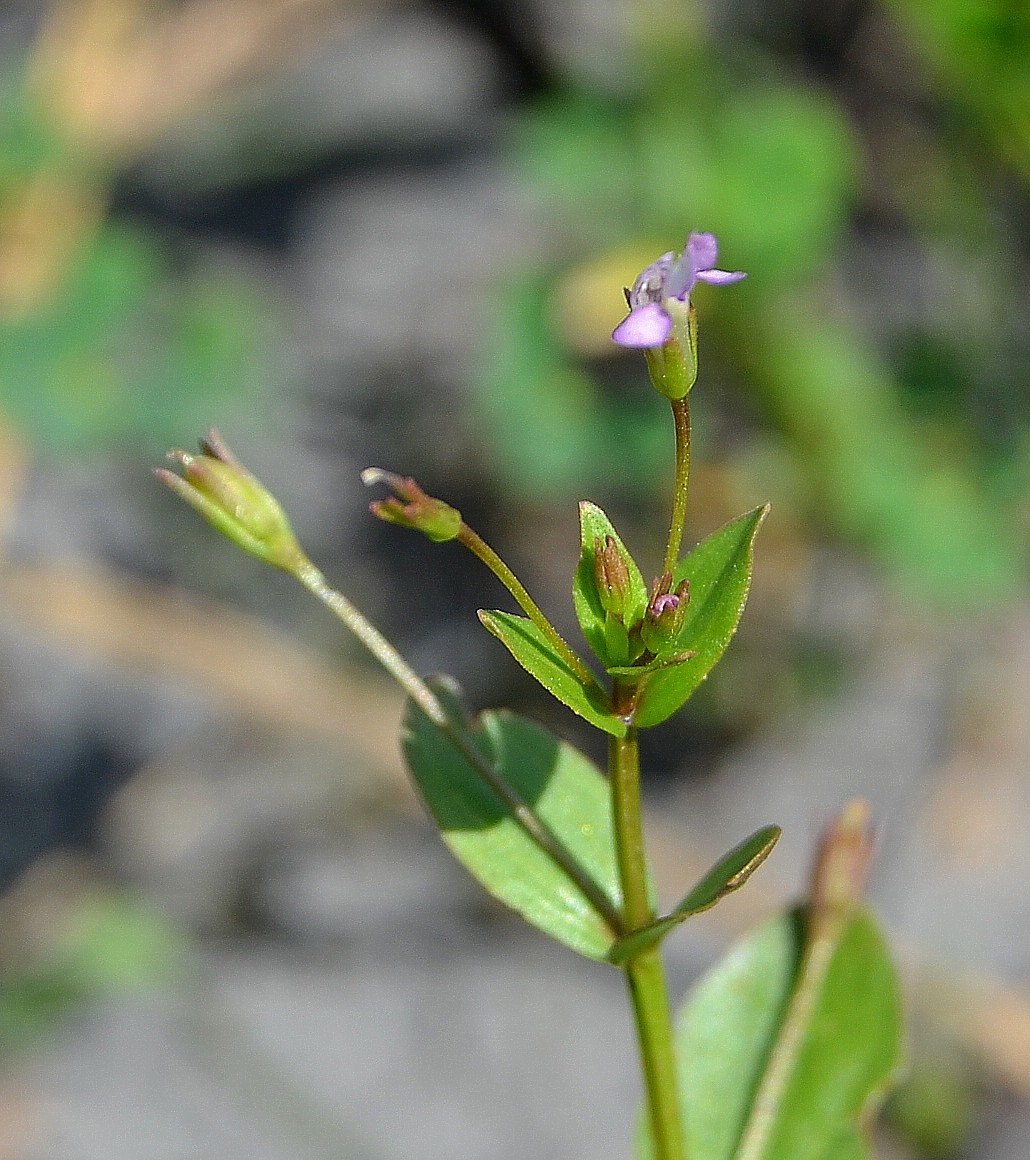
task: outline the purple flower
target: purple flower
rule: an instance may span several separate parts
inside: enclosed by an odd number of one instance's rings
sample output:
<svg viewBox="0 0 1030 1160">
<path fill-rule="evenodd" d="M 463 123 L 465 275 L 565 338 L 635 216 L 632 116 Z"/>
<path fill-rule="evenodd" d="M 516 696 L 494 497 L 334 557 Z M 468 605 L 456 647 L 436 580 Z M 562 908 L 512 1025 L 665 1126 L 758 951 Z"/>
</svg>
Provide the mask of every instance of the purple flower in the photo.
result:
<svg viewBox="0 0 1030 1160">
<path fill-rule="evenodd" d="M 661 347 L 669 338 L 674 322 L 666 305 L 673 300 L 686 303 L 695 284 L 700 281 L 715 285 L 733 284 L 747 276 L 744 272 L 728 272 L 714 268 L 718 253 L 717 239 L 713 234 L 693 232 L 689 236 L 684 251 L 678 256 L 671 251 L 663 255 L 643 271 L 627 295 L 631 313 L 613 332 L 612 339 L 620 345 L 638 348 Z"/>
</svg>

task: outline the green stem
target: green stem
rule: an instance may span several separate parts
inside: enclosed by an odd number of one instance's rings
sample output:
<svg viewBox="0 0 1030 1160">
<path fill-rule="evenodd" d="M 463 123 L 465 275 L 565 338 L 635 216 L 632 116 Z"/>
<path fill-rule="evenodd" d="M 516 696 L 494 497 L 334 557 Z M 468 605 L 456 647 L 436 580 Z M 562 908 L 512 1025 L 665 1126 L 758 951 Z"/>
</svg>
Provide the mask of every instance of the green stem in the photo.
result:
<svg viewBox="0 0 1030 1160">
<path fill-rule="evenodd" d="M 503 560 L 473 529 L 463 522 L 456 539 L 489 568 L 509 592 L 531 621 L 540 629 L 576 676 L 585 685 L 599 687 L 596 676 L 582 660 L 570 647 L 547 618 L 511 569 Z"/>
<path fill-rule="evenodd" d="M 668 991 L 660 951 L 655 945 L 629 958 L 623 965 L 631 998 L 640 1053 L 648 1114 L 656 1160 L 686 1160 L 678 1090 L 676 1061 Z M 625 737 L 610 739 L 609 761 L 616 851 L 623 902 L 624 926 L 630 932 L 648 926 L 655 918 L 649 895 L 647 867 L 644 846 L 637 731 L 631 726 Z M 617 712 L 631 709 L 632 688 L 617 682 L 613 693 Z"/>
<path fill-rule="evenodd" d="M 571 879 L 616 935 L 624 933 L 622 917 L 599 885 L 570 852 L 522 799 L 496 768 L 469 740 L 463 731 L 455 725 L 432 690 L 414 671 L 395 648 L 342 593 L 331 587 L 317 567 L 305 558 L 292 572 L 296 579 L 329 608 L 372 654 L 432 723 L 445 735 L 464 758 L 508 807 L 523 830 Z"/>
<path fill-rule="evenodd" d="M 292 573 L 298 581 L 323 603 L 365 647 L 397 682 L 408 696 L 436 726 L 450 734 L 453 727 L 439 700 L 432 691 L 407 663 L 397 650 L 343 594 L 329 585 L 321 571 L 306 558 Z"/>
<path fill-rule="evenodd" d="M 691 431 L 688 395 L 678 399 L 671 400 L 676 436 L 675 461 L 675 478 L 673 508 L 669 535 L 664 564 L 664 571 L 673 571 L 679 558 L 684 530 L 691 456 Z"/>
<path fill-rule="evenodd" d="M 648 891 L 647 872 L 644 844 L 640 789 L 639 749 L 636 729 L 631 726 L 624 737 L 610 737 L 609 765 L 616 850 L 626 927 L 629 933 L 648 925 L 654 917 Z"/>
<path fill-rule="evenodd" d="M 649 1121 L 656 1160 L 685 1160 L 686 1154 L 682 1125 L 675 1060 L 675 1048 L 670 1007 L 663 963 L 658 947 L 651 947 L 628 961 L 624 966 L 632 1004 L 640 1051 Z"/>
</svg>

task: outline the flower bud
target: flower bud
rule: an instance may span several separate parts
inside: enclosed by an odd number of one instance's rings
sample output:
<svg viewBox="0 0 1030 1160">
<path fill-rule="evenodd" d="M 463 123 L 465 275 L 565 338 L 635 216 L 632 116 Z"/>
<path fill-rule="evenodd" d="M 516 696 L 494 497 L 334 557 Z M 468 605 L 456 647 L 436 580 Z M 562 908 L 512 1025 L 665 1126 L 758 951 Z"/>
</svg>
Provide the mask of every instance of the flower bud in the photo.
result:
<svg viewBox="0 0 1030 1160">
<path fill-rule="evenodd" d="M 608 534 L 603 541 L 600 536 L 594 538 L 594 568 L 596 587 L 601 604 L 605 611 L 620 622 L 624 621 L 631 596 L 629 567 L 615 538 Z"/>
<path fill-rule="evenodd" d="M 213 427 L 200 443 L 201 455 L 195 455 L 175 448 L 167 456 L 182 468 L 181 476 L 168 469 L 154 469 L 155 476 L 194 508 L 217 530 L 241 547 L 266 562 L 292 573 L 306 558 L 279 503 L 263 485 L 241 465 Z"/>
<path fill-rule="evenodd" d="M 671 572 L 666 572 L 654 582 L 648 607 L 640 628 L 641 637 L 648 650 L 656 657 L 661 657 L 676 647 L 677 641 L 685 620 L 689 599 L 689 580 L 683 580 L 673 593 Z"/>
<path fill-rule="evenodd" d="M 420 531 L 435 543 L 446 542 L 457 538 L 462 525 L 461 513 L 443 501 L 427 496 L 415 481 L 378 468 L 369 468 L 362 471 L 361 480 L 367 487 L 377 483 L 385 483 L 393 490 L 394 495 L 370 504 L 370 511 L 378 518 L 391 523 Z"/>
</svg>

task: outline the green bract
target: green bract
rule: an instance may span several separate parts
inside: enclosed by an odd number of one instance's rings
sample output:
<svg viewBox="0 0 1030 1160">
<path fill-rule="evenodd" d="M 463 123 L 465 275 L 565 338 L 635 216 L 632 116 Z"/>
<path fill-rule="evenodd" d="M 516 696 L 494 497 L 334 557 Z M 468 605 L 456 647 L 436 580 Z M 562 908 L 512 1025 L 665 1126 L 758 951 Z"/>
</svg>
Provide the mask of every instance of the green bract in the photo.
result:
<svg viewBox="0 0 1030 1160">
<path fill-rule="evenodd" d="M 573 599 L 576 615 L 587 642 L 606 668 L 631 663 L 629 631 L 640 622 L 648 603 L 648 590 L 641 573 L 603 510 L 591 502 L 582 502 L 580 506 L 581 552 L 573 583 Z M 622 617 L 615 617 L 607 610 L 603 594 L 598 591 L 598 543 L 611 546 L 625 564 L 626 589 Z"/>
<path fill-rule="evenodd" d="M 768 510 L 766 505 L 730 522 L 700 543 L 674 570 L 674 583 L 690 580 L 690 599 L 683 627 L 676 645 L 678 651 L 693 654 L 681 662 L 663 667 L 647 678 L 637 703 L 633 724 L 641 728 L 663 722 L 683 705 L 720 659 L 737 629 L 751 581 L 754 537 Z"/>
<path fill-rule="evenodd" d="M 614 736 L 625 736 L 627 724 L 613 712 L 608 697 L 596 681 L 585 683 L 556 651 L 539 627 L 526 618 L 500 611 L 481 611 L 478 616 L 483 625 L 506 646 L 514 658 L 554 696 L 574 712 L 598 728 Z"/>
<path fill-rule="evenodd" d="M 722 898 L 743 886 L 770 854 L 781 836 L 781 828 L 773 825 L 761 828 L 719 859 L 672 912 L 648 927 L 628 935 L 617 943 L 609 955 L 609 960 L 617 964 L 660 941 L 673 929 L 690 917 L 703 912 L 716 905 Z"/>
</svg>

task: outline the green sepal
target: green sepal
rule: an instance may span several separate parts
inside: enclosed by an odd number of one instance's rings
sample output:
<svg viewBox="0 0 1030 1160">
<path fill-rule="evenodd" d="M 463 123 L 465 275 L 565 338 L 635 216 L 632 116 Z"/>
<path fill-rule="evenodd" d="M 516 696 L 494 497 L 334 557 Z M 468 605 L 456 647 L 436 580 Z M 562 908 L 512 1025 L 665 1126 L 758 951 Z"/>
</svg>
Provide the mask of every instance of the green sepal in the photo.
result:
<svg viewBox="0 0 1030 1160">
<path fill-rule="evenodd" d="M 782 832 L 779 826 L 771 825 L 760 829 L 735 847 L 715 863 L 670 914 L 618 941 L 609 954 L 609 961 L 617 965 L 659 942 L 673 929 L 690 917 L 708 910 L 729 894 L 739 889 L 768 857 L 778 841 Z"/>
<path fill-rule="evenodd" d="M 627 666 L 631 658 L 630 638 L 624 624 L 609 613 L 605 616 L 604 632 L 605 654 L 613 664 Z"/>
<path fill-rule="evenodd" d="M 578 621 L 589 645 L 605 666 L 626 663 L 622 656 L 611 656 L 605 628 L 606 611 L 597 588 L 595 541 L 604 542 L 608 536 L 612 537 L 627 566 L 629 588 L 623 622 L 629 628 L 642 618 L 648 602 L 648 590 L 640 571 L 603 510 L 591 502 L 580 502 L 581 556 L 574 576 L 573 589 L 573 601 Z"/>
<path fill-rule="evenodd" d="M 900 1071 L 902 1052 L 901 988 L 880 928 L 868 909 L 859 906 L 818 946 L 824 962 L 808 982 L 804 1005 L 796 1003 L 796 989 L 806 975 L 807 911 L 801 908 L 777 916 L 737 944 L 702 980 L 677 1018 L 676 1039 L 686 1151 L 692 1160 L 871 1160 L 867 1135 L 873 1115 Z M 654 1160 L 646 1125 L 638 1137 L 637 1160 Z"/>
<path fill-rule="evenodd" d="M 681 399 L 687 395 L 696 381 L 698 373 L 697 338 L 698 331 L 696 311 L 689 299 L 685 304 L 674 298 L 667 299 L 664 305 L 673 322 L 673 328 L 667 341 L 660 347 L 645 348 L 644 354 L 652 384 L 658 392 L 673 401 Z"/>
<path fill-rule="evenodd" d="M 673 584 L 677 585 L 686 579 L 690 584 L 690 599 L 683 627 L 675 645 L 676 653 L 692 652 L 691 658 L 655 671 L 642 687 L 633 722 L 638 728 L 653 726 L 667 719 L 683 705 L 718 662 L 736 631 L 746 601 L 752 574 L 754 537 L 769 508 L 765 505 L 732 521 L 705 539 L 679 563 L 673 573 Z"/>
<path fill-rule="evenodd" d="M 501 641 L 516 660 L 546 689 L 557 699 L 597 728 L 617 737 L 626 736 L 627 723 L 613 713 L 606 693 L 596 681 L 585 683 L 556 651 L 539 627 L 526 618 L 505 612 L 480 610 L 478 615 L 485 628 Z"/>
<path fill-rule="evenodd" d="M 568 873 L 525 833 L 508 804 L 504 803 L 442 731 L 410 702 L 403 723 L 402 744 L 411 773 L 450 851 L 492 895 L 549 936 L 593 960 L 606 960 L 616 936 Z M 433 687 L 450 720 L 492 764 L 499 775 L 570 853 L 617 910 L 620 898 L 608 783 L 590 760 L 534 723 L 505 711 L 486 711 L 473 723 L 466 718 L 453 684 L 437 681 Z"/>
</svg>

